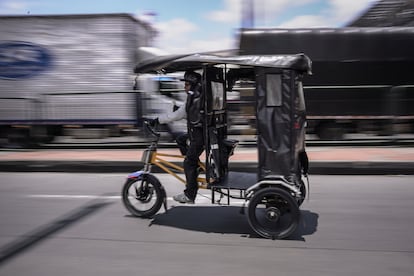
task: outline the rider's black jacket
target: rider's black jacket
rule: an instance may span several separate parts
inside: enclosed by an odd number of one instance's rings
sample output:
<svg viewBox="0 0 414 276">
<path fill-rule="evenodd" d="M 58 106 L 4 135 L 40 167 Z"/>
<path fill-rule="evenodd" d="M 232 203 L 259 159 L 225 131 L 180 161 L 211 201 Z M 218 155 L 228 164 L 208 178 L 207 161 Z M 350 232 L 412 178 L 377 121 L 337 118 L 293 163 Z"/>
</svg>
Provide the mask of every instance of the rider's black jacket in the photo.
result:
<svg viewBox="0 0 414 276">
<path fill-rule="evenodd" d="M 187 99 L 186 103 L 187 123 L 189 128 L 198 127 L 202 127 L 203 125 L 204 100 L 202 96 L 201 89 L 195 89 L 195 91 L 189 91 L 193 93 L 189 93 Z"/>
<path fill-rule="evenodd" d="M 196 85 L 192 90 L 187 92 L 187 99 L 185 105 L 180 106 L 178 109 L 173 112 L 162 114 L 158 117 L 159 122 L 163 124 L 168 123 L 186 118 L 187 118 L 187 122 L 188 128 L 201 127 L 203 126 L 204 102 L 203 93 L 202 95 L 201 85 Z"/>
</svg>

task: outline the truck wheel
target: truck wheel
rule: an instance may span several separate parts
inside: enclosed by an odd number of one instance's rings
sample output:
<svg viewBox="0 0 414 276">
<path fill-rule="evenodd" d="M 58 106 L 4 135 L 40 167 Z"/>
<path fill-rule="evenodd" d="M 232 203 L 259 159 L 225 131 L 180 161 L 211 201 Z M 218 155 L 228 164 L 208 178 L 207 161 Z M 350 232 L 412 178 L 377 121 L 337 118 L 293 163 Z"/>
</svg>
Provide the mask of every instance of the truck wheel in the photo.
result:
<svg viewBox="0 0 414 276">
<path fill-rule="evenodd" d="M 315 131 L 320 140 L 329 140 L 331 141 L 334 140 L 343 140 L 345 132 L 341 125 L 335 122 L 323 122 L 316 126 L 316 127 Z"/>
<path fill-rule="evenodd" d="M 27 148 L 30 144 L 31 142 L 29 129 L 25 128 L 13 128 L 13 127 L 8 129 L 7 136 L 7 145 L 8 147 L 17 148 Z"/>
</svg>

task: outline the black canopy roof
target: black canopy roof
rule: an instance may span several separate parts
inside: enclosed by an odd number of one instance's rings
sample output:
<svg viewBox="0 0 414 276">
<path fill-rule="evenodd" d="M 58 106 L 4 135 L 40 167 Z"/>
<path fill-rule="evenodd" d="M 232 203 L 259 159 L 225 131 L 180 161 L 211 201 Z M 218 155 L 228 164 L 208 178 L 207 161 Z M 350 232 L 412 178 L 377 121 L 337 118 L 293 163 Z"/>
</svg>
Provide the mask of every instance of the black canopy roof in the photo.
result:
<svg viewBox="0 0 414 276">
<path fill-rule="evenodd" d="M 136 73 L 152 73 L 161 72 L 168 73 L 178 71 L 182 71 L 190 69 L 194 70 L 203 68 L 206 65 L 213 65 L 228 64 L 253 67 L 270 67 L 286 69 L 291 69 L 311 74 L 311 61 L 305 54 L 287 55 L 252 55 L 230 56 L 225 57 L 216 55 L 206 54 L 190 54 L 188 55 L 171 55 L 155 57 L 138 63 L 134 71 Z"/>
</svg>

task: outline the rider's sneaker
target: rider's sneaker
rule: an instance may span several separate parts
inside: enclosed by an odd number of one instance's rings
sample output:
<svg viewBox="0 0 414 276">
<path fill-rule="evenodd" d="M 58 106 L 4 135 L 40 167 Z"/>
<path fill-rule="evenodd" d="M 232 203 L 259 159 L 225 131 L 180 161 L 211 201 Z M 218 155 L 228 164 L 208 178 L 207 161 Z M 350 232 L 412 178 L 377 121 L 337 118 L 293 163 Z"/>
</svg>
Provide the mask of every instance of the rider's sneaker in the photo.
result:
<svg viewBox="0 0 414 276">
<path fill-rule="evenodd" d="M 194 200 L 192 200 L 189 198 L 183 193 L 184 194 L 181 194 L 174 196 L 173 197 L 174 200 L 180 203 L 185 203 L 194 204 Z"/>
</svg>

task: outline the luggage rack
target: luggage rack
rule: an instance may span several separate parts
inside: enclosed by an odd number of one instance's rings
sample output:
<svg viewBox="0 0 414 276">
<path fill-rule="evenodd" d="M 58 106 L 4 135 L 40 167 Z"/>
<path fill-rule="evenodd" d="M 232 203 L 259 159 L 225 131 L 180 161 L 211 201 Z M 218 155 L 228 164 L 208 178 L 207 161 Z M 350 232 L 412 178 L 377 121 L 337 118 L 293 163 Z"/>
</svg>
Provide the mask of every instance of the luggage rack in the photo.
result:
<svg viewBox="0 0 414 276">
<path fill-rule="evenodd" d="M 246 195 L 246 190 L 253 185 L 257 183 L 257 173 L 235 172 L 228 172 L 225 178 L 221 181 L 217 183 L 209 185 L 208 189 L 211 189 L 211 196 L 212 194 L 211 201 L 213 203 L 220 204 L 220 202 L 223 197 L 227 197 L 227 205 L 230 205 L 230 198 L 237 199 L 246 199 L 247 193 Z M 238 191 L 240 194 L 231 194 L 232 190 Z M 220 198 L 216 201 L 216 193 L 220 194 Z"/>
</svg>

